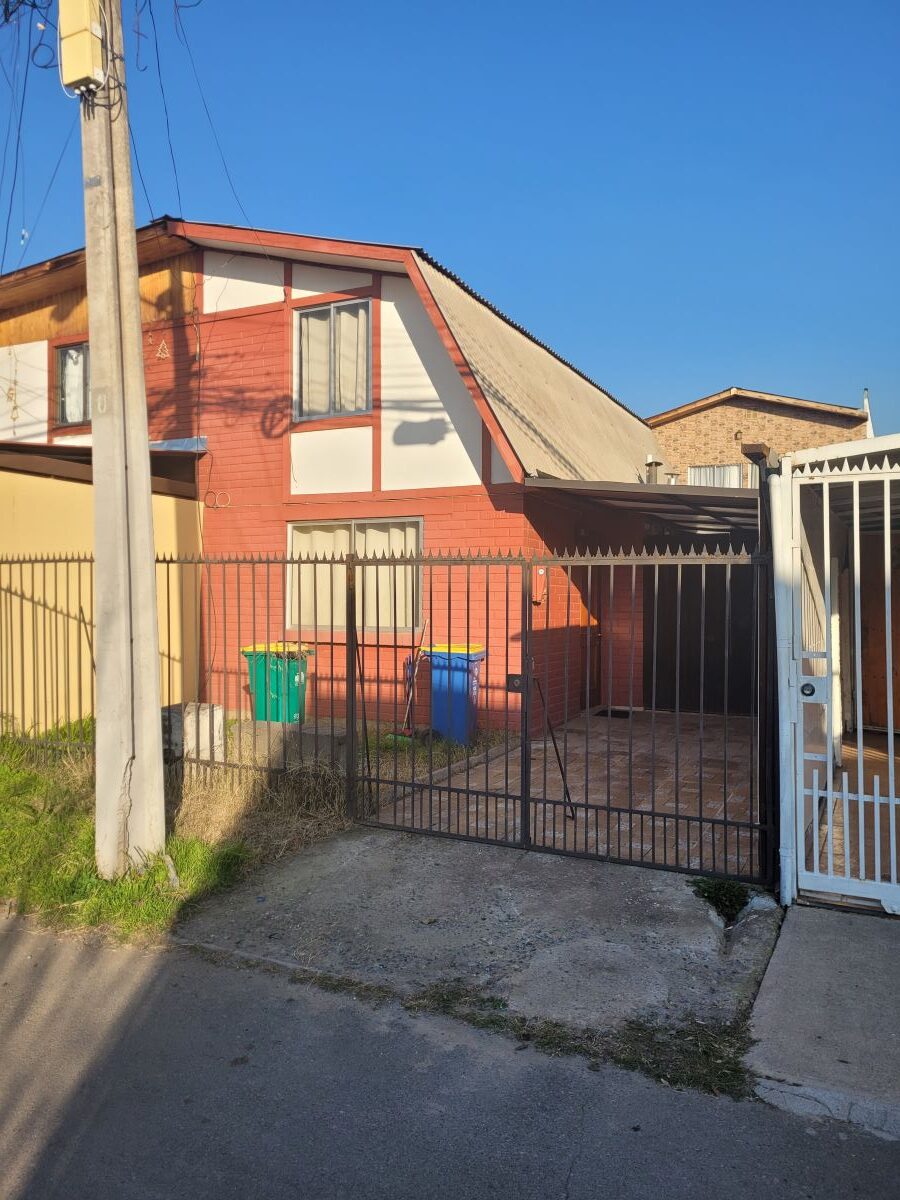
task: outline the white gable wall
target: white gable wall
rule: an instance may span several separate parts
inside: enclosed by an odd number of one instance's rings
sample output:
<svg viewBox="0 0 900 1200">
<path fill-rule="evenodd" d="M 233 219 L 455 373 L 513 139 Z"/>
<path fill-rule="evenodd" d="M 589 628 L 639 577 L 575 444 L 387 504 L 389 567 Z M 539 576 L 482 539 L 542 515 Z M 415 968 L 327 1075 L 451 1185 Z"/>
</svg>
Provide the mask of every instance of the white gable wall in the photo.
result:
<svg viewBox="0 0 900 1200">
<path fill-rule="evenodd" d="M 214 250 L 204 251 L 203 300 L 203 313 L 210 313 L 282 302 L 284 295 L 284 268 L 281 260 Z"/>
<path fill-rule="evenodd" d="M 0 440 L 38 442 L 46 442 L 48 435 L 48 395 L 49 381 L 47 340 L 0 347 Z"/>
<path fill-rule="evenodd" d="M 372 287 L 372 274 L 304 263 L 294 263 L 292 267 L 292 293 L 295 298 L 310 298 L 331 293 L 338 293 L 357 288 Z"/>
<path fill-rule="evenodd" d="M 381 326 L 382 338 L 381 443 L 382 447 L 381 480 L 383 490 L 468 486 L 480 483 L 482 420 L 466 387 L 409 279 L 385 276 L 382 282 Z"/>
</svg>

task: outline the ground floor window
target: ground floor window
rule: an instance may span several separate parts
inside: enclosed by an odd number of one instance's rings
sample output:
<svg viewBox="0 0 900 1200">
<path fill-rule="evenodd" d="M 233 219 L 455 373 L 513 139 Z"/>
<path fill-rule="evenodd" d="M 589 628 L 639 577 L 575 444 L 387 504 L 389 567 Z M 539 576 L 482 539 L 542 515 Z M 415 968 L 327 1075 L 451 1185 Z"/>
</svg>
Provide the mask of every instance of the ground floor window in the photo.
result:
<svg viewBox="0 0 900 1200">
<path fill-rule="evenodd" d="M 291 559 L 342 559 L 351 551 L 364 557 L 413 555 L 421 553 L 423 523 L 421 517 L 387 521 L 379 520 L 291 523 L 288 527 L 288 554 Z M 421 608 L 421 569 L 418 565 L 386 564 L 382 566 L 367 566 L 360 570 L 357 581 L 357 623 L 368 629 L 377 629 L 386 635 L 395 629 L 408 631 L 418 625 Z M 317 628 L 321 637 L 330 629 L 343 630 L 346 624 L 346 575 L 343 565 L 320 561 L 295 563 L 288 568 L 287 619 L 291 628 Z"/>
</svg>

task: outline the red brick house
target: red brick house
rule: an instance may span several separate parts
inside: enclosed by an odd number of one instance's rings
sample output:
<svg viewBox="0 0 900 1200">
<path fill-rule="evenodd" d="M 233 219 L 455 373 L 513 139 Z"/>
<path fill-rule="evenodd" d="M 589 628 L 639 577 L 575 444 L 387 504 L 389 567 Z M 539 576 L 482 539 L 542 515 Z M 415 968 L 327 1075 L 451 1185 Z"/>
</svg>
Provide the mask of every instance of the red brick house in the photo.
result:
<svg viewBox="0 0 900 1200">
<path fill-rule="evenodd" d="M 150 436 L 160 447 L 201 446 L 197 467 L 203 554 L 208 558 L 238 555 L 289 556 L 466 551 L 538 555 L 673 542 L 755 528 L 753 498 L 697 505 L 684 490 L 646 483 L 649 462 L 662 461 L 657 438 L 648 424 L 417 248 L 327 239 L 163 218 L 137 231 Z M 90 443 L 89 357 L 83 251 L 18 270 L 0 280 L 0 390 L 9 400 L 0 415 L 0 442 Z M 303 638 L 316 621 L 317 674 L 335 676 L 342 651 L 342 577 L 330 569 L 312 570 L 317 584 L 293 570 L 268 579 L 263 597 L 251 580 L 214 579 L 211 567 L 204 581 L 205 656 L 222 666 L 222 681 L 205 689 L 235 709 L 244 676 L 237 648 L 252 637 Z M 635 653 L 633 625 L 641 623 L 643 575 L 624 568 L 607 614 L 608 593 L 588 598 L 571 573 L 536 582 L 534 602 L 547 650 L 573 628 L 607 621 L 616 646 L 612 682 L 616 703 L 641 703 L 641 645 Z M 478 606 L 431 615 L 430 640 L 498 640 L 492 677 L 498 685 L 516 663 L 517 595 L 504 631 L 487 630 Z M 426 606 L 394 575 L 388 607 L 399 631 L 420 627 Z M 563 690 L 574 700 L 591 668 L 584 656 Z M 241 628 L 221 628 L 246 590 Z M 554 679 L 550 704 L 558 710 L 564 685 Z"/>
</svg>

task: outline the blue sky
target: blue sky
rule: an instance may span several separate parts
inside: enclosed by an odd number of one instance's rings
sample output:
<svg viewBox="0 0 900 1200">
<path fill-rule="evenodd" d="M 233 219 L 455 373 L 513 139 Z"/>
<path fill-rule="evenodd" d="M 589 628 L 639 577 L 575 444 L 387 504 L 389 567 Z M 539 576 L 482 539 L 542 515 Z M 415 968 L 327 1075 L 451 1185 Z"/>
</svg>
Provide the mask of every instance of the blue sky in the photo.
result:
<svg viewBox="0 0 900 1200">
<path fill-rule="evenodd" d="M 643 415 L 734 384 L 839 403 L 858 403 L 865 384 L 871 391 L 876 433 L 900 429 L 900 7 L 894 0 L 674 4 L 669 0 L 539 4 L 460 1 L 440 6 L 385 0 L 378 4 L 207 0 L 182 14 L 206 94 L 243 205 L 252 224 L 304 232 L 419 244 Z M 77 130 L 39 221 L 34 224 L 53 166 L 76 115 L 53 70 L 31 70 L 23 122 L 23 161 L 13 206 L 10 261 L 19 261 L 21 228 L 31 230 L 22 262 L 36 261 L 84 242 Z M 153 0 L 185 217 L 245 223 L 225 180 L 184 50 L 174 35 L 173 0 Z M 124 0 L 132 122 L 154 213 L 179 211 L 146 10 L 141 15 L 140 67 L 136 61 L 135 0 Z M 13 74 L 14 32 L 0 29 L 0 59 Z M 0 136 L 5 128 L 10 92 L 0 76 Z M 0 235 L 9 198 L 9 171 L 0 198 Z M 138 185 L 137 220 L 149 217 Z"/>
</svg>

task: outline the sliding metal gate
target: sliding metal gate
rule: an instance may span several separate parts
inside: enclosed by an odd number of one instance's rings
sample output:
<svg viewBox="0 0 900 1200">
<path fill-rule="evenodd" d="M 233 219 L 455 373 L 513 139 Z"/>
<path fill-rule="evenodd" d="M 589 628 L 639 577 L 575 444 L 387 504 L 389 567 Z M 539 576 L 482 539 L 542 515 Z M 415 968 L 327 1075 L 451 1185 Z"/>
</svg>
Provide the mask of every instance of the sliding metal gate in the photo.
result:
<svg viewBox="0 0 900 1200">
<path fill-rule="evenodd" d="M 776 829 L 773 815 L 768 656 L 768 571 L 765 557 L 733 548 L 545 557 L 465 556 L 350 558 L 347 563 L 348 795 L 354 816 L 370 824 L 437 835 L 773 883 Z"/>
</svg>

